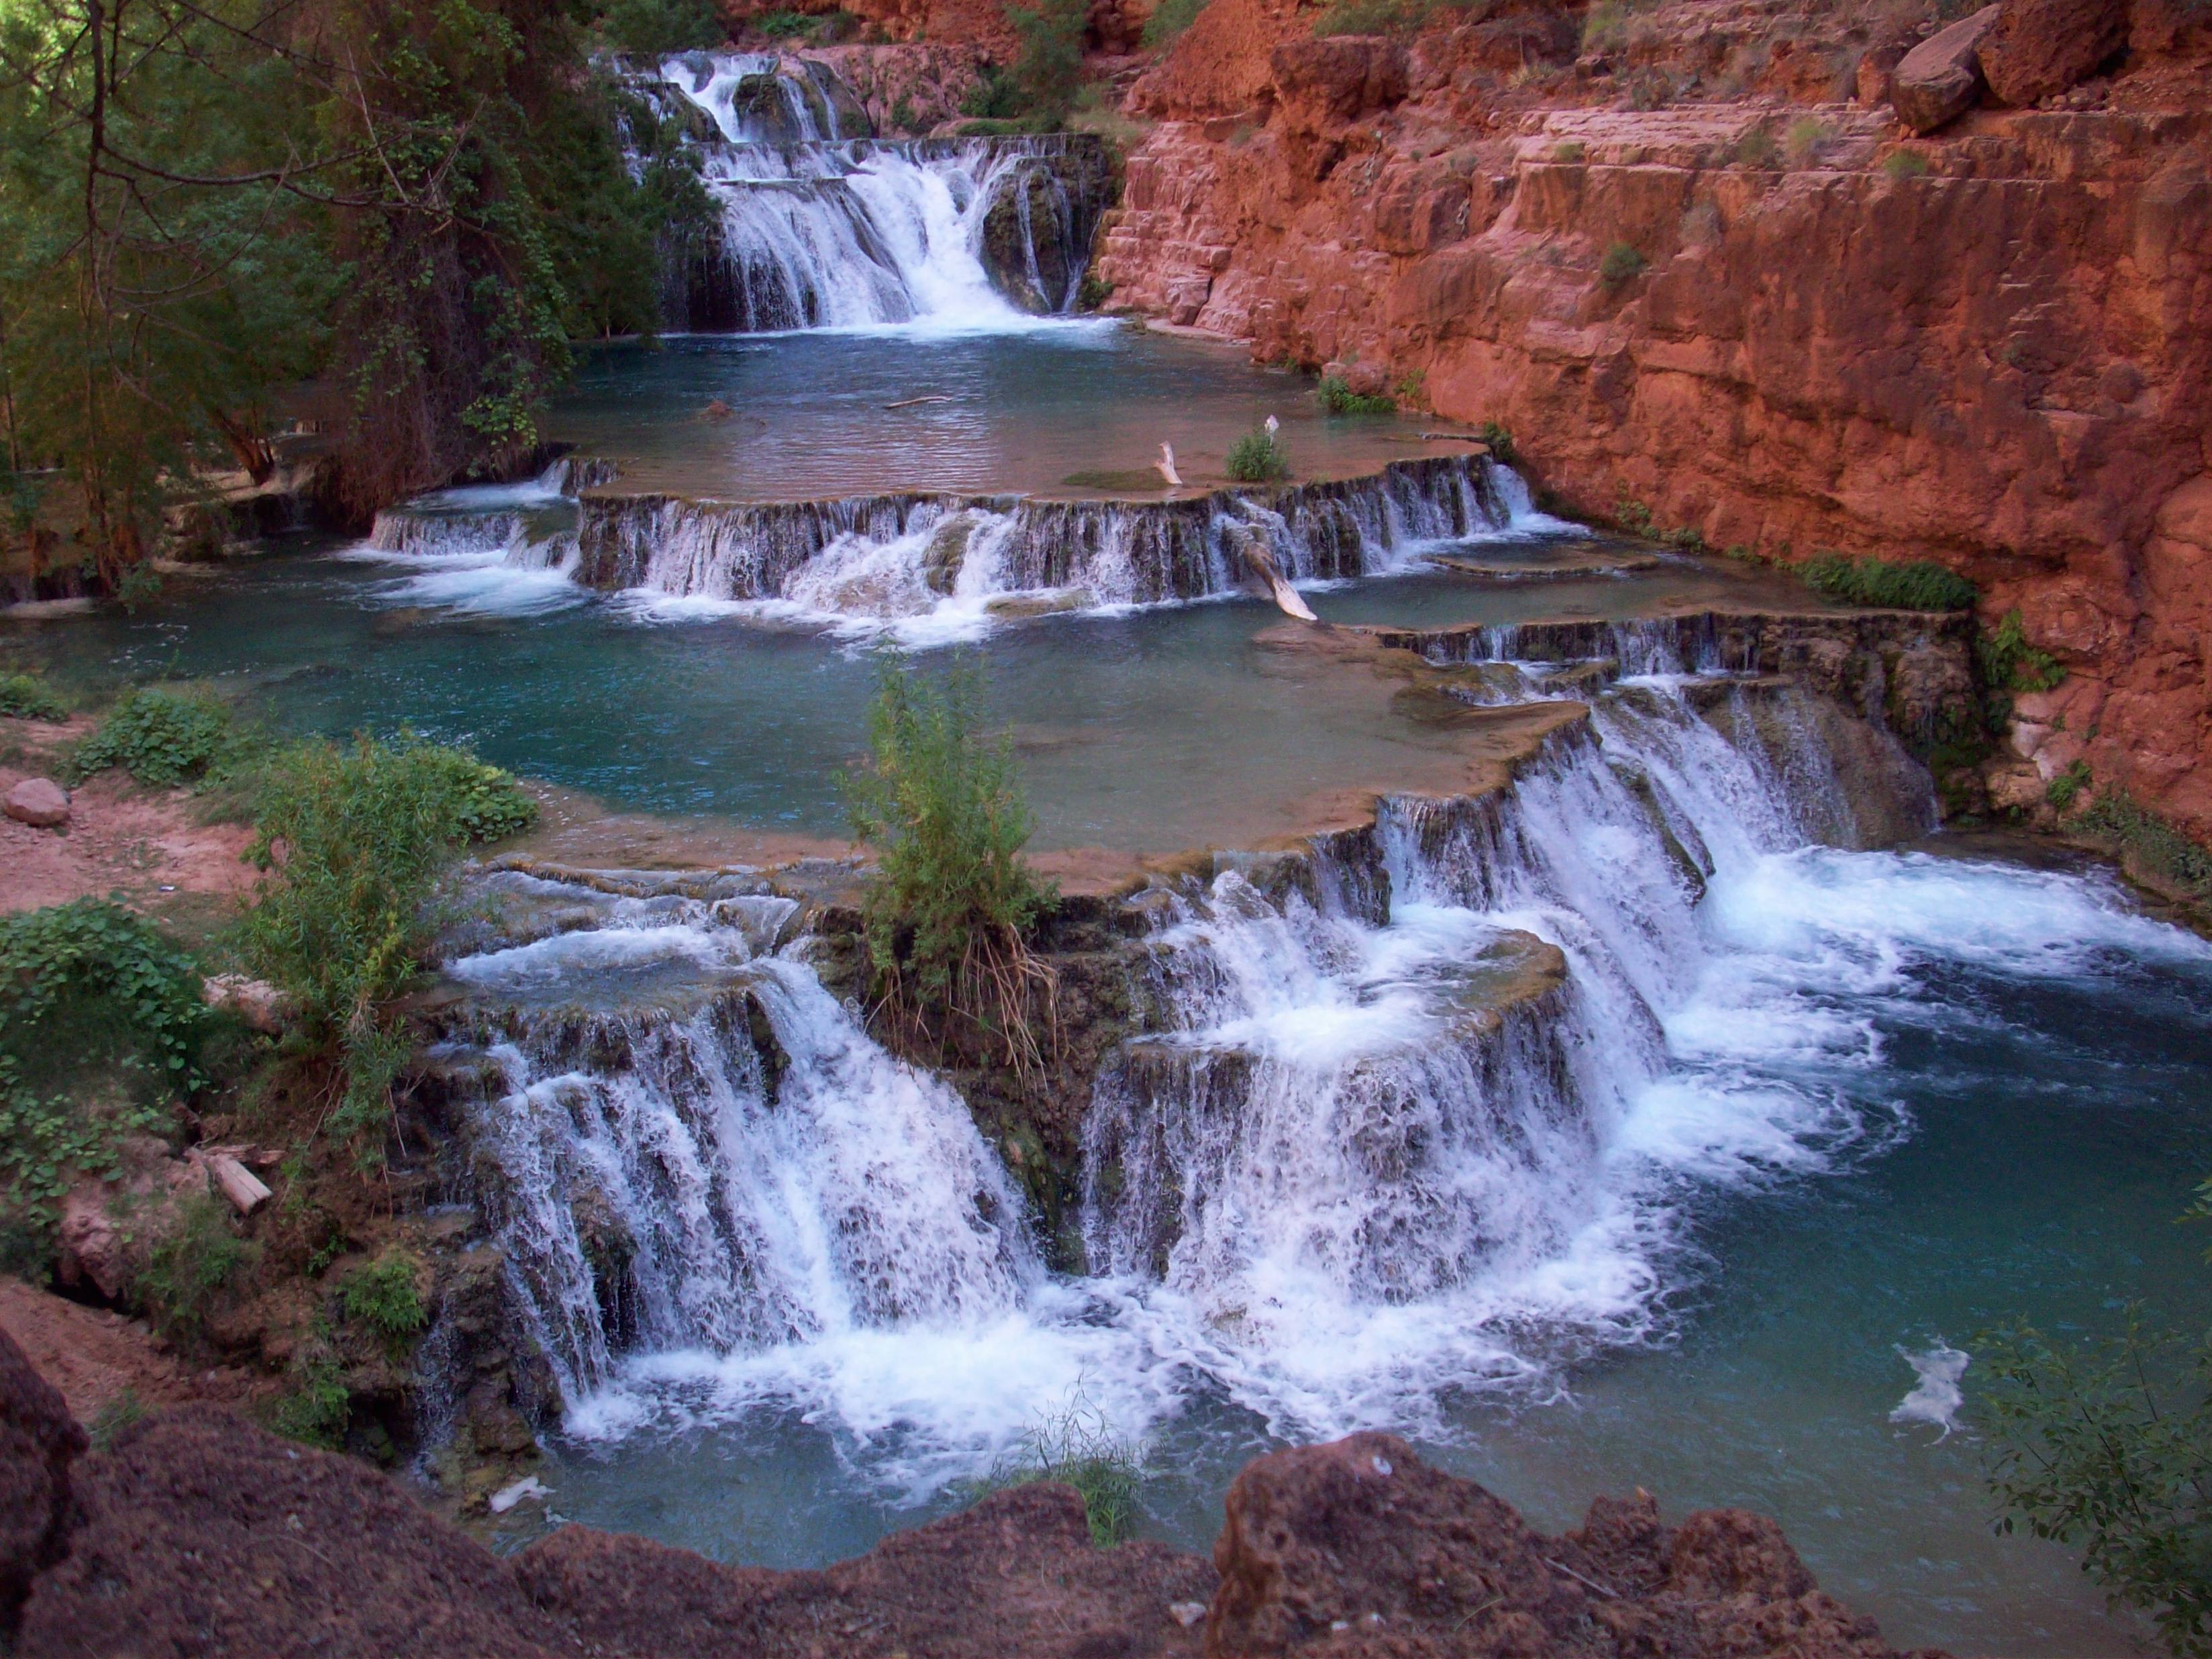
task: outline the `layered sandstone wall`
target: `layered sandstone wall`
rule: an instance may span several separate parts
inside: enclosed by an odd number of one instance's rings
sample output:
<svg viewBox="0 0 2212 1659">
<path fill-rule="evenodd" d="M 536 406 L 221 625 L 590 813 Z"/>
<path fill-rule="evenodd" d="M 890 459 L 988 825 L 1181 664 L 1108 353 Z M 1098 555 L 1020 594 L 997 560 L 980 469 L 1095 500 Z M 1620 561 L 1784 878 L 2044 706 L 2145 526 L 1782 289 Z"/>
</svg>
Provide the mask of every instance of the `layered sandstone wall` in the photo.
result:
<svg viewBox="0 0 2212 1659">
<path fill-rule="evenodd" d="M 2020 609 L 2027 636 L 2069 670 L 2058 690 L 2024 699 L 2016 741 L 2047 777 L 2082 759 L 2205 839 L 2212 831 L 2212 112 L 2168 60 L 2029 111 L 1978 111 L 1933 139 L 1911 139 L 1881 104 L 1784 102 L 1826 84 L 1881 90 L 1897 51 L 1842 29 L 1821 52 L 1760 59 L 1763 92 L 1731 98 L 1726 74 L 1692 100 L 1636 110 L 1641 93 L 1593 106 L 1615 80 L 1505 74 L 1542 19 L 1511 15 L 1411 40 L 1311 36 L 1311 15 L 1272 0 L 1215 0 L 1181 47 L 1137 85 L 1132 106 L 1164 119 L 1130 158 L 1123 209 L 1105 233 L 1098 265 L 1119 307 L 1249 341 L 1257 358 L 1334 366 L 1358 386 L 1396 388 L 1445 416 L 1504 422 L 1540 482 L 1571 511 L 1606 518 L 1626 499 L 1647 505 L 1657 524 L 1785 561 L 1827 549 L 1944 562 L 1979 582 L 1988 617 Z M 1674 63 L 1697 52 L 1692 28 L 1676 37 Z"/>
</svg>

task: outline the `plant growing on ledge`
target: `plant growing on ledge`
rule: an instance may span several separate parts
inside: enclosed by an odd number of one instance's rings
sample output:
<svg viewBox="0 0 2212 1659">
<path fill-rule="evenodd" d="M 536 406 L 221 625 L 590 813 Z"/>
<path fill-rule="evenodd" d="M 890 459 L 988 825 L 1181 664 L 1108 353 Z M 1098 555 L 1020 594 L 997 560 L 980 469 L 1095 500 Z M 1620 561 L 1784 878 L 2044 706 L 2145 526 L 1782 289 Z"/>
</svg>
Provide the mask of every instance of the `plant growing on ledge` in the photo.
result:
<svg viewBox="0 0 2212 1659">
<path fill-rule="evenodd" d="M 1869 607 L 1931 611 L 1969 610 L 1975 603 L 1978 593 L 1973 583 L 1942 566 L 1927 561 L 1895 563 L 1873 557 L 1853 559 L 1839 552 L 1824 552 L 1806 562 L 1800 570 L 1804 580 L 1815 590 L 1847 604 Z"/>
<path fill-rule="evenodd" d="M 1265 483 L 1287 479 L 1291 470 L 1287 456 L 1273 433 L 1261 426 L 1240 436 L 1231 447 L 1225 463 L 1225 472 L 1231 480 L 1241 483 Z"/>
<path fill-rule="evenodd" d="M 1395 399 L 1386 394 L 1363 394 L 1354 392 L 1342 376 L 1332 374 L 1322 377 L 1316 389 L 1316 395 L 1325 412 L 1334 415 L 1365 415 L 1394 413 L 1397 406 Z"/>
<path fill-rule="evenodd" d="M 1608 289 L 1620 289 L 1648 269 L 1649 262 L 1638 249 L 1626 241 L 1616 241 L 1608 246 L 1601 260 L 1599 270 L 1601 279 Z"/>
<path fill-rule="evenodd" d="M 988 740 L 981 732 L 982 678 L 973 661 L 957 661 L 942 680 L 933 684 L 888 656 L 879 670 L 878 696 L 870 715 L 870 765 L 849 785 L 848 806 L 855 833 L 878 857 L 863 903 L 875 1015 L 915 1043 L 971 1036 L 1024 1079 L 1040 1073 L 1046 1053 L 1038 1029 L 1056 1042 L 1054 975 L 1026 943 L 1030 929 L 1056 902 L 1051 887 L 1037 879 L 1019 856 L 1034 828 L 1015 773 L 1009 739 Z"/>
</svg>

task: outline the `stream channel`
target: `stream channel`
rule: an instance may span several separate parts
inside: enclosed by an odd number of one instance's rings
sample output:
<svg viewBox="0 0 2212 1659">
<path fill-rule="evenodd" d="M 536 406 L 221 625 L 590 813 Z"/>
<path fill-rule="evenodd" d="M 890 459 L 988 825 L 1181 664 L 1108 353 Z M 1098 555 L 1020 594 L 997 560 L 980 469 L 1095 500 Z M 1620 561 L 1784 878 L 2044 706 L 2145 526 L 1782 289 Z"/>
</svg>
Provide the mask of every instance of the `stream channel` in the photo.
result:
<svg viewBox="0 0 2212 1659">
<path fill-rule="evenodd" d="M 154 605 L 43 631 L 61 674 L 210 678 L 290 731 L 413 730 L 472 746 L 554 792 L 539 850 L 569 866 L 750 865 L 841 842 L 840 781 L 860 751 L 878 649 L 932 666 L 956 643 L 975 653 L 1021 763 L 1044 853 L 1120 860 L 1241 847 L 1380 811 L 1375 834 L 1286 889 L 1228 854 L 1158 887 L 1147 953 L 1156 1028 L 1101 1072 L 1085 1125 L 1081 1275 L 1054 1271 L 1004 1166 L 947 1085 L 892 1061 L 814 978 L 787 905 L 747 873 L 589 892 L 520 874 L 490 878 L 519 907 L 569 906 L 567 921 L 472 948 L 447 968 L 489 1011 L 477 1042 L 501 1079 L 478 1127 L 500 1175 L 483 1206 L 564 1407 L 548 1437 L 552 1514 L 767 1565 L 824 1563 L 939 1512 L 1054 1413 L 1081 1407 L 1146 1449 L 1143 1531 L 1202 1550 L 1234 1470 L 1266 1447 L 1383 1425 L 1559 1528 L 1599 1492 L 1649 1487 L 1672 1514 L 1724 1503 L 1775 1514 L 1827 1589 L 1903 1645 L 2046 1656 L 2111 1654 L 2124 1638 L 2065 1550 L 1992 1532 L 1984 1445 L 1953 1386 L 1975 1334 L 2018 1316 L 2068 1334 L 2114 1329 L 2130 1297 L 2201 1328 L 2212 1312 L 2203 1237 L 2172 1223 L 2212 1164 L 2212 948 L 2144 913 L 2109 873 L 2004 841 L 1936 834 L 1929 783 L 1885 735 L 1879 776 L 1828 745 L 1804 696 L 1675 652 L 1642 618 L 1815 605 L 1778 577 L 1604 542 L 1536 513 L 1519 480 L 1413 419 L 1322 417 L 1302 383 L 1206 345 L 1017 306 L 977 260 L 993 179 L 1036 159 L 808 137 L 792 129 L 775 163 L 830 182 L 732 207 L 732 270 L 792 271 L 777 317 L 841 327 L 612 348 L 592 358 L 553 429 L 622 473 L 568 460 L 536 482 L 433 497 L 346 547 L 316 545 L 171 586 Z M 1328 622 L 1484 625 L 1510 701 L 1556 702 L 1564 684 L 1516 657 L 1514 625 L 1567 617 L 1620 624 L 1574 691 L 1593 711 L 1472 809 L 1466 731 L 1367 662 L 1308 649 L 1241 577 L 1256 544 Z M 789 72 L 724 63 L 666 77 L 716 117 L 718 162 L 745 192 L 743 77 Z M 1297 471 L 1290 492 L 1230 491 L 1217 475 L 1230 438 L 1274 413 Z M 629 1240 L 622 1297 L 607 1295 L 575 1220 L 583 1194 Z M 716 999 L 741 984 L 774 1027 L 780 1083 Z M 1068 481 L 1142 471 L 1170 441 L 1188 485 Z M 830 306 L 847 233 L 882 271 Z"/>
</svg>

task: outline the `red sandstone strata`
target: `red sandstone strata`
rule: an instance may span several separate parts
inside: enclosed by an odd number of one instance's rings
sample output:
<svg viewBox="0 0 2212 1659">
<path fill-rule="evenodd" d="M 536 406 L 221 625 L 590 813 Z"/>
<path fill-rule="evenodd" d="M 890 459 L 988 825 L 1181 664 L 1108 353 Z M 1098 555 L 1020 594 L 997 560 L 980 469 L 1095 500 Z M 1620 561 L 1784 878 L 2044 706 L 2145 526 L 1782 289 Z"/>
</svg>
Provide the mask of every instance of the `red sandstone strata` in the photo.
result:
<svg viewBox="0 0 2212 1659">
<path fill-rule="evenodd" d="M 1129 159 L 1125 203 L 1103 234 L 1099 265 L 1117 307 L 1249 342 L 1255 358 L 1335 365 L 1446 416 L 1504 422 L 1539 483 L 1570 511 L 1606 518 L 1626 499 L 1648 505 L 1657 525 L 1788 562 L 1825 550 L 1942 561 L 1981 584 L 1986 618 L 2019 608 L 2029 638 L 2069 671 L 2020 739 L 2047 776 L 2077 757 L 2205 838 L 2212 830 L 2212 30 L 2138 6 L 2126 72 L 2051 100 L 2068 107 L 1972 113 L 1930 140 L 1910 140 L 1886 106 L 1796 102 L 1770 55 L 1759 94 L 1621 108 L 1621 77 L 1688 62 L 1731 15 L 1724 6 L 1668 5 L 1595 80 L 1585 67 L 1530 82 L 1499 69 L 1524 21 L 1512 15 L 1403 38 L 1313 38 L 1311 12 L 1270 0 L 1214 0 L 1180 45 L 1135 86 L 1130 108 L 1162 119 Z M 1881 88 L 1898 52 L 1842 24 L 1822 59 L 1836 89 Z M 1606 276 L 1605 254 L 1625 245 L 1644 263 Z"/>
</svg>

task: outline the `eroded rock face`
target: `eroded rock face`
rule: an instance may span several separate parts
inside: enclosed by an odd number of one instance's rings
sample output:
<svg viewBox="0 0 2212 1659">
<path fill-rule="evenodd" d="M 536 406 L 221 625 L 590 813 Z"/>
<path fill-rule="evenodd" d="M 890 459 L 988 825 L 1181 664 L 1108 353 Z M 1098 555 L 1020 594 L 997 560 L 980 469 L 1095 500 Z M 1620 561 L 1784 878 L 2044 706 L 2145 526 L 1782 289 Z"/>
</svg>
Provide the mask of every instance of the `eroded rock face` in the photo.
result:
<svg viewBox="0 0 2212 1659">
<path fill-rule="evenodd" d="M 41 1377 L 10 1338 L 0 1332 L 0 1641 L 15 1633 L 20 1610 L 36 1576 L 61 1559 L 72 1510 L 70 1464 L 87 1449 L 87 1437 L 70 1414 L 60 1392 Z"/>
<path fill-rule="evenodd" d="M 1477 1486 L 1426 1467 L 1395 1436 L 1365 1432 L 1332 1444 L 1274 1453 L 1249 1464 L 1231 1486 L 1214 1559 L 1221 1580 L 1206 1624 L 1208 1659 L 1244 1659 L 1311 1652 L 1339 1659 L 1408 1659 L 1431 1655 L 1789 1656 L 1792 1659 L 1874 1659 L 1891 1654 L 1872 1621 L 1856 1618 L 1824 1595 L 1773 1522 L 1739 1510 L 1701 1511 L 1668 1529 L 1648 1493 L 1626 1501 L 1598 1500 L 1581 1529 L 1549 1540 L 1531 1530 L 1513 1509 Z"/>
<path fill-rule="evenodd" d="M 1912 132 L 1926 134 L 1953 121 L 1974 106 L 1984 86 L 1984 73 L 1977 51 L 1997 24 L 2003 7 L 1992 4 L 1938 32 L 1907 52 L 1890 76 L 1889 97 L 1899 121 Z"/>
<path fill-rule="evenodd" d="M 1121 307 L 1249 340 L 1260 360 L 1356 363 L 1395 386 L 1418 374 L 1436 415 L 1502 422 L 1522 437 L 1523 465 L 1571 510 L 1605 520 L 1624 498 L 1648 505 L 1657 525 L 1790 562 L 1823 550 L 1946 563 L 1981 585 L 1986 622 L 2018 608 L 2027 640 L 2057 656 L 2068 679 L 2041 708 L 2036 763 L 2053 774 L 2078 758 L 2203 838 L 2212 830 L 2212 112 L 2180 89 L 2212 59 L 2142 60 L 2091 112 L 1978 112 L 1937 139 L 1900 147 L 1886 110 L 1825 104 L 1799 163 L 1779 152 L 1796 116 L 1752 102 L 1483 113 L 1477 41 L 1463 30 L 1408 46 L 1406 98 L 1317 137 L 1264 96 L 1231 123 L 1205 97 L 1178 105 L 1181 47 L 1137 88 L 1166 119 L 1129 157 L 1122 210 L 1108 223 L 1098 266 Z M 1616 242 L 1650 262 L 1635 283 L 1609 287 L 1598 267 Z M 1213 0 L 1191 36 L 1215 15 L 1256 30 L 1269 15 L 1260 0 Z M 1738 161 L 1765 134 L 1769 162 Z"/>
<path fill-rule="evenodd" d="M 1979 42 L 1977 58 L 1992 94 L 2005 105 L 2023 107 L 2075 86 L 2127 43 L 2129 12 L 2121 0 L 2002 0 L 1995 25 Z"/>
</svg>

